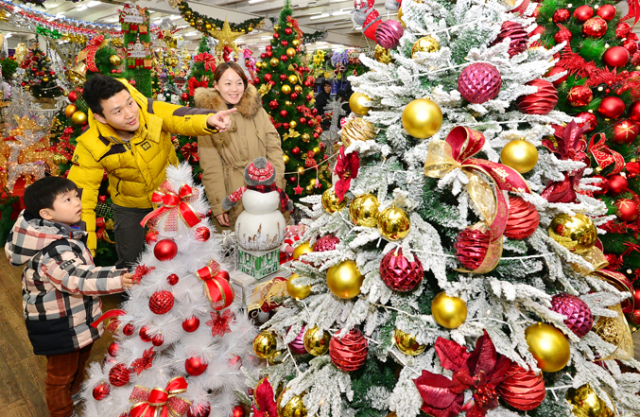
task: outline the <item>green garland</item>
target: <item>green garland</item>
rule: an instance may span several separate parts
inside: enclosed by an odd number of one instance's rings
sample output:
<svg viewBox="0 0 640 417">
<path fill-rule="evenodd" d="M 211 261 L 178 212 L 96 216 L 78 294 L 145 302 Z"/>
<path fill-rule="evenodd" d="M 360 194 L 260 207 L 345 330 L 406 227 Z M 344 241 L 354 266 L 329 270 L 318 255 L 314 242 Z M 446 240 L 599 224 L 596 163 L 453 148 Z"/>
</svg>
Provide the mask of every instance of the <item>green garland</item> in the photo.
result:
<svg viewBox="0 0 640 417">
<path fill-rule="evenodd" d="M 45 27 L 41 26 L 37 26 L 36 31 L 37 34 L 44 36 L 48 38 L 56 40 L 61 38 L 64 35 L 55 29 L 51 30 Z"/>
<path fill-rule="evenodd" d="M 187 2 L 183 1 L 179 4 L 178 8 L 183 19 L 188 22 L 190 26 L 202 32 L 203 34 L 208 35 L 210 30 L 221 30 L 225 21 L 201 14 L 190 8 Z M 265 20 L 262 18 L 252 18 L 240 23 L 229 23 L 231 30 L 235 32 L 249 33 L 259 26 Z"/>
</svg>

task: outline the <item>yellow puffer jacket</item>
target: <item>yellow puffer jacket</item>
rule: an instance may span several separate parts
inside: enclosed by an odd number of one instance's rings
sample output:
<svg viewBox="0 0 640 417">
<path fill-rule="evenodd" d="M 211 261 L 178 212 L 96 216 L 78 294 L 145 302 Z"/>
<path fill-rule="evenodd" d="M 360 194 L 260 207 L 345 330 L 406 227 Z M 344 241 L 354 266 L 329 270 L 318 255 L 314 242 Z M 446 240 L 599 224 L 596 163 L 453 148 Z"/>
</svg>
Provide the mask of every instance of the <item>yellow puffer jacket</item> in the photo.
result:
<svg viewBox="0 0 640 417">
<path fill-rule="evenodd" d="M 104 170 L 108 173 L 110 194 L 114 204 L 134 208 L 152 208 L 151 194 L 165 180 L 165 169 L 170 164 L 177 164 L 177 158 L 171 139 L 171 134 L 194 136 L 216 133 L 216 130 L 208 127 L 206 119 L 216 111 L 178 106 L 149 99 L 123 80 L 119 80 L 125 85 L 140 108 L 140 127 L 128 142 L 122 140 L 110 126 L 98 122 L 90 110 L 88 117 L 89 129 L 78 138 L 72 161 L 73 165 L 68 176 L 82 191 L 82 201 L 83 207 L 82 220 L 86 222 L 89 234 L 87 245 L 94 254 L 97 244 L 95 232 L 96 218 L 95 210 Z"/>
</svg>

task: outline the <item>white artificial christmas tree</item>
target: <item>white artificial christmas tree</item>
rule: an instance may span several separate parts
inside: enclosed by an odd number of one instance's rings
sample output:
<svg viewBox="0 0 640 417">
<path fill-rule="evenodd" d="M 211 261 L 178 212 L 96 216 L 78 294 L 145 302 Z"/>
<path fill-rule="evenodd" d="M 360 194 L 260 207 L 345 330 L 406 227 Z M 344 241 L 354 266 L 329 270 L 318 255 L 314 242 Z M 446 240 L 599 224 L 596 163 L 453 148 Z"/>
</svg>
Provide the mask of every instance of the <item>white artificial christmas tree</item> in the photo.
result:
<svg viewBox="0 0 640 417">
<path fill-rule="evenodd" d="M 146 246 L 136 271 L 141 282 L 129 291 L 130 299 L 124 303 L 122 311 L 107 313 L 107 317 L 116 313 L 118 322 L 109 326 L 116 329 L 115 338 L 103 363 L 92 363 L 82 394 L 85 400 L 85 417 L 147 416 L 158 415 L 201 417 L 229 417 L 240 400 L 247 401 L 244 377 L 241 367 L 252 369 L 251 342 L 256 332 L 249 320 L 233 304 L 233 290 L 228 281 L 228 267 L 222 261 L 219 238 L 205 214 L 209 210 L 202 187 L 193 185 L 191 168 L 185 163 L 177 167 L 167 167 L 167 180 L 154 194 L 154 200 L 160 207 L 149 216 L 156 233 L 155 240 Z"/>
</svg>

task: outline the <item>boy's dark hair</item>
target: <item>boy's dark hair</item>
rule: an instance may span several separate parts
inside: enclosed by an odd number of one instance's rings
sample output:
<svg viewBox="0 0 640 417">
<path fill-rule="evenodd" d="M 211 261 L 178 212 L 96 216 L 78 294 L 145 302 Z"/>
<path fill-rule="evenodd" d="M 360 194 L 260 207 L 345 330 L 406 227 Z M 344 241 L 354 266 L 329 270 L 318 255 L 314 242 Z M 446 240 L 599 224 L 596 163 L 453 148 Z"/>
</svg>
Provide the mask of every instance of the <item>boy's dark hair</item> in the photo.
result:
<svg viewBox="0 0 640 417">
<path fill-rule="evenodd" d="M 125 85 L 113 78 L 103 75 L 95 75 L 85 82 L 83 93 L 83 97 L 87 104 L 94 114 L 98 114 L 104 117 L 103 108 L 101 104 L 101 100 L 106 100 L 110 98 L 121 91 L 126 89 Z"/>
<path fill-rule="evenodd" d="M 73 190 L 77 190 L 77 186 L 74 182 L 66 178 L 51 176 L 45 177 L 35 182 L 26 188 L 23 199 L 25 204 L 26 210 L 34 217 L 40 219 L 40 210 L 48 208 L 53 210 L 53 204 L 57 196 L 63 193 Z"/>
</svg>

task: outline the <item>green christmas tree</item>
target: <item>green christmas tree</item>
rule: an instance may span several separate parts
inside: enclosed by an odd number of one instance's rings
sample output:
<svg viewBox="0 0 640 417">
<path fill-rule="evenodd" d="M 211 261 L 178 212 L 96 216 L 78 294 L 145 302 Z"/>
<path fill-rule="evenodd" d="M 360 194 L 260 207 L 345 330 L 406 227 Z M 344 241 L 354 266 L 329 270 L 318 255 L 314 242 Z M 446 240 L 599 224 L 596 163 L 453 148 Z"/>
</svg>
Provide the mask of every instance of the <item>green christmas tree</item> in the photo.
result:
<svg viewBox="0 0 640 417">
<path fill-rule="evenodd" d="M 37 44 L 28 54 L 22 66 L 25 70 L 25 76 L 21 84 L 25 89 L 29 90 L 35 99 L 39 101 L 50 101 L 56 97 L 62 96 L 63 88 L 58 85 L 57 80 L 57 75 L 51 67 L 51 59 L 44 52 L 38 49 Z"/>
<path fill-rule="evenodd" d="M 150 30 L 150 18 L 148 10 L 126 3 L 120 13 L 120 20 L 124 37 L 124 46 L 127 52 L 126 61 L 126 70 L 123 75 L 139 91 L 147 97 L 152 97 L 151 67 L 152 68 L 153 57 L 150 47 L 151 43 Z"/>
</svg>

